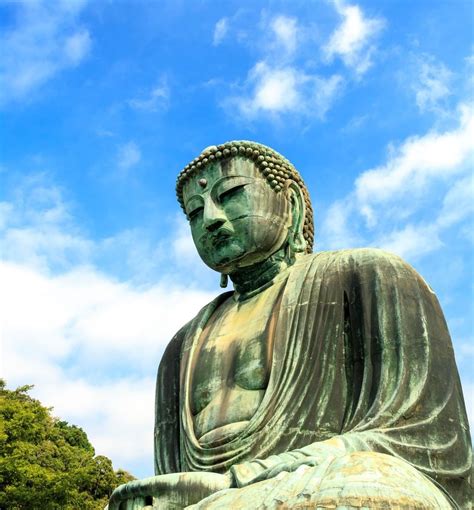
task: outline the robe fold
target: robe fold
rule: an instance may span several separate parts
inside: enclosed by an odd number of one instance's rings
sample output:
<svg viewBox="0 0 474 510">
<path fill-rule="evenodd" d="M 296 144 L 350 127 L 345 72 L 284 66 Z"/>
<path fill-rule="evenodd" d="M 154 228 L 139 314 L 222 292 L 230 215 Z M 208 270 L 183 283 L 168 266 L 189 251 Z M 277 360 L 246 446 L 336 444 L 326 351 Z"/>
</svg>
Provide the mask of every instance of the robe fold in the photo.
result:
<svg viewBox="0 0 474 510">
<path fill-rule="evenodd" d="M 202 447 L 194 435 L 190 401 L 191 368 L 200 335 L 210 316 L 231 293 L 224 293 L 202 309 L 198 315 L 175 335 L 165 352 L 159 367 L 156 391 L 155 474 L 191 471 L 232 472 L 240 487 L 252 483 L 265 471 L 283 461 L 308 457 L 318 450 L 318 443 L 336 437 L 341 439 L 347 452 L 371 451 L 393 455 L 406 461 L 428 477 L 463 509 L 471 499 L 470 478 L 472 463 L 469 428 L 458 374 L 447 326 L 435 294 L 415 270 L 398 257 L 376 249 L 356 249 L 301 256 L 287 271 L 283 293 L 273 311 L 275 325 L 270 379 L 262 402 L 245 429 L 225 443 L 214 447 Z"/>
</svg>

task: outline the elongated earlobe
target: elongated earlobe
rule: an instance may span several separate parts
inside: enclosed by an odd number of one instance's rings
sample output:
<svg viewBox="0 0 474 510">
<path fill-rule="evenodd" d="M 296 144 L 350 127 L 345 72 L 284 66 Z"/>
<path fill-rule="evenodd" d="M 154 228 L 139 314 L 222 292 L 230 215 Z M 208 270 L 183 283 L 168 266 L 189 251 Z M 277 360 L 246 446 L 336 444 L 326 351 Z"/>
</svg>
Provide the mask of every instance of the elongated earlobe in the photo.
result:
<svg viewBox="0 0 474 510">
<path fill-rule="evenodd" d="M 289 236 L 288 241 L 290 248 L 293 253 L 298 253 L 305 252 L 306 250 L 306 241 L 304 238 L 302 233 L 298 232 L 290 231 L 290 235 Z"/>
<path fill-rule="evenodd" d="M 220 277 L 220 287 L 222 288 L 226 288 L 228 284 L 228 275 L 222 273 Z"/>
<path fill-rule="evenodd" d="M 300 189 L 293 181 L 289 186 L 288 191 L 290 196 L 292 220 L 291 225 L 288 230 L 288 247 L 291 254 L 306 252 L 307 243 L 304 237 L 303 232 L 305 213 L 305 205 L 304 198 Z"/>
</svg>

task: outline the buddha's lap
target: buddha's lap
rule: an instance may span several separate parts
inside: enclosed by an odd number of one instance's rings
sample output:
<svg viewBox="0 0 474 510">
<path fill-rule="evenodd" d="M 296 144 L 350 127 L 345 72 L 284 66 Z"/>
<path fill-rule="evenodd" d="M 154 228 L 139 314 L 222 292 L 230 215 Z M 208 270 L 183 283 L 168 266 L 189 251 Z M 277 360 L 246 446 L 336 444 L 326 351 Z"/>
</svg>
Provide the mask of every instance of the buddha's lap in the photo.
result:
<svg viewBox="0 0 474 510">
<path fill-rule="evenodd" d="M 297 471 L 290 473 L 284 472 L 272 479 L 256 483 L 240 489 L 228 489 L 215 494 L 188 508 L 194 510 L 214 510 L 226 508 L 238 509 L 307 508 L 371 509 L 376 508 L 416 510 L 434 509 L 447 510 L 452 508 L 441 491 L 426 477 L 403 460 L 387 455 L 370 452 L 355 452 L 329 461 L 317 467 L 301 466 Z"/>
</svg>

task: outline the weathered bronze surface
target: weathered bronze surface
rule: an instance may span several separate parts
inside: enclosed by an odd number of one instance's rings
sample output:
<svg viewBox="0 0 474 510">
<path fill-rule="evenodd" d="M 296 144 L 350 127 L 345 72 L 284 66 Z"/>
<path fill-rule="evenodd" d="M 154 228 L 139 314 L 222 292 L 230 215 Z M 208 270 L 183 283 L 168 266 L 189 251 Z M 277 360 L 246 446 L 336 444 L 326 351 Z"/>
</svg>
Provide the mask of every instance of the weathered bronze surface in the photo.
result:
<svg viewBox="0 0 474 510">
<path fill-rule="evenodd" d="M 177 333 L 168 346 L 159 367 L 156 390 L 155 477 L 120 486 L 110 499 L 109 510 L 188 508 L 198 509 L 257 508 L 361 508 L 439 509 L 470 508 L 472 456 L 469 429 L 449 333 L 435 294 L 413 268 L 396 256 L 380 250 L 364 249 L 311 253 L 314 229 L 309 195 L 299 174 L 288 161 L 270 148 L 250 142 L 232 142 L 207 149 L 184 169 L 178 178 L 177 196 L 188 218 L 196 247 L 205 264 L 232 280 L 235 291 L 222 293 Z"/>
</svg>

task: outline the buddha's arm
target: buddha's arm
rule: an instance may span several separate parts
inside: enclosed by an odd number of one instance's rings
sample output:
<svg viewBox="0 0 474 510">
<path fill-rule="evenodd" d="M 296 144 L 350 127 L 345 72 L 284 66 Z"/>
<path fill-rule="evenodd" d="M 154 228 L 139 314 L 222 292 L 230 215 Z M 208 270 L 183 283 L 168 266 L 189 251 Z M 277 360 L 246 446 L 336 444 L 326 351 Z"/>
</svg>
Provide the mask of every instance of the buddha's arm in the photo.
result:
<svg viewBox="0 0 474 510">
<path fill-rule="evenodd" d="M 178 472 L 182 470 L 180 464 L 179 417 L 178 408 L 180 395 L 179 382 L 181 349 L 187 326 L 185 326 L 176 333 L 166 348 L 158 369 L 155 397 L 155 422 L 154 439 L 155 445 L 154 452 L 155 474 L 159 475 Z"/>
<path fill-rule="evenodd" d="M 128 509 L 139 510 L 153 504 L 153 497 L 159 508 L 177 508 L 178 506 L 183 508 L 196 503 L 214 493 L 231 487 L 231 476 L 212 473 L 191 472 L 193 473 L 178 473 L 155 476 L 126 483 L 115 489 L 109 501 L 108 510 L 118 510 L 125 501 Z"/>
<path fill-rule="evenodd" d="M 327 440 L 313 443 L 288 452 L 279 452 L 266 458 L 235 465 L 230 469 L 238 486 L 242 487 L 264 479 L 271 478 L 283 471 L 292 471 L 302 464 L 317 464 L 328 458 L 345 456 L 354 452 L 368 452 L 385 453 L 404 460 L 454 493 L 462 493 L 473 461 L 466 414 L 451 343 L 445 320 L 434 293 L 413 269 L 397 257 L 377 252 L 371 259 L 363 253 L 360 258 L 353 257 L 354 265 L 347 273 L 347 280 L 341 277 L 350 297 L 350 314 L 359 316 L 353 329 L 357 329 L 362 357 L 357 368 L 362 384 L 360 391 L 351 397 L 350 414 L 345 416 L 340 432 Z"/>
<path fill-rule="evenodd" d="M 230 472 L 233 478 L 233 483 L 238 487 L 242 487 L 263 480 L 275 477 L 282 471 L 295 471 L 300 465 L 318 465 L 326 461 L 343 455 L 347 453 L 346 446 L 340 437 L 335 437 L 328 440 L 314 443 L 302 448 L 270 456 L 265 459 L 256 459 L 252 461 L 232 466 Z"/>
</svg>

